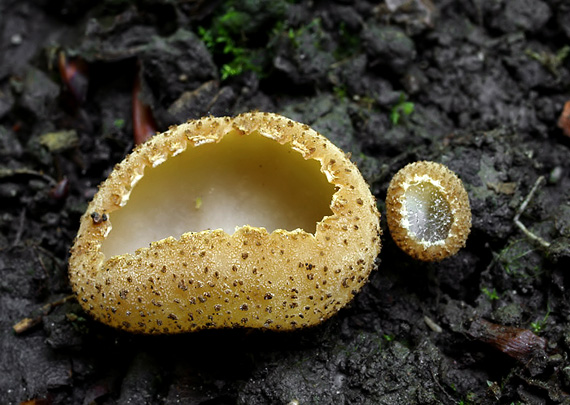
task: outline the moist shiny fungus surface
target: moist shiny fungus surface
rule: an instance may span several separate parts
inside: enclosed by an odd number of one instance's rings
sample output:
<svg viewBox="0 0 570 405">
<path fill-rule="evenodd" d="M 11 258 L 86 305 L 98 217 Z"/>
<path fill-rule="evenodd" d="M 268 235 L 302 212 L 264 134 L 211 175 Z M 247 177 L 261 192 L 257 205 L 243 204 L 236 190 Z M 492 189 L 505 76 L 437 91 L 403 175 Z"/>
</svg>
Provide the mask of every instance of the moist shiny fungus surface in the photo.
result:
<svg viewBox="0 0 570 405">
<path fill-rule="evenodd" d="M 444 165 L 438 163 L 422 161 L 409 164 L 399 171 L 393 178 L 388 189 L 386 201 L 386 211 L 388 226 L 393 239 L 402 250 L 414 258 L 425 261 L 437 261 L 454 254 L 464 245 L 469 234 L 471 226 L 471 211 L 467 193 L 460 179 Z"/>
<path fill-rule="evenodd" d="M 79 231 L 71 252 L 69 271 L 72 287 L 84 309 L 96 319 L 114 327 L 141 333 L 177 333 L 209 328 L 243 327 L 288 330 L 314 325 L 328 318 L 349 302 L 366 281 L 380 249 L 379 216 L 374 198 L 358 170 L 342 151 L 306 125 L 269 113 L 248 113 L 232 118 L 205 118 L 173 127 L 136 148 L 104 181 L 82 218 Z"/>
</svg>

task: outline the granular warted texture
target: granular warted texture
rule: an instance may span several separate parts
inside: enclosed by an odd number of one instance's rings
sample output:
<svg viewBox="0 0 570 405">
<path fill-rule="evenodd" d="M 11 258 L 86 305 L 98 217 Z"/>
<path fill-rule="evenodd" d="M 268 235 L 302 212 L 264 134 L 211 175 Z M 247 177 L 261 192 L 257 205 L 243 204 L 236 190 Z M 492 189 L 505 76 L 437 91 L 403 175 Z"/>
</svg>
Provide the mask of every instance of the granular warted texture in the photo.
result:
<svg viewBox="0 0 570 405">
<path fill-rule="evenodd" d="M 307 126 L 278 115 L 266 113 L 249 113 L 233 118 L 206 118 L 177 126 L 141 145 L 116 168 L 101 186 L 82 219 L 80 229 L 71 253 L 69 274 L 73 288 L 83 308 L 95 318 L 114 327 L 142 333 L 176 333 L 208 328 L 246 327 L 288 330 L 314 325 L 328 318 L 349 302 L 366 281 L 380 249 L 379 215 L 375 201 L 359 171 L 341 150 Z M 202 223 L 203 229 L 193 229 L 197 223 L 189 224 L 187 233 L 156 236 L 151 225 L 173 219 L 173 227 L 183 221 L 185 216 L 201 216 L 200 212 L 221 201 L 224 205 L 209 216 L 224 215 L 238 204 L 248 204 L 248 199 L 233 200 L 231 195 L 208 199 L 213 187 L 198 190 L 194 199 L 178 193 L 187 187 L 174 186 L 167 175 L 149 184 L 146 177 L 160 172 L 161 166 L 206 148 L 222 148 L 227 138 L 237 142 L 271 143 L 291 156 L 287 175 L 278 182 L 278 187 L 286 189 L 285 179 L 307 177 L 315 187 L 290 191 L 276 199 L 292 200 L 271 210 L 297 210 L 300 216 L 320 199 L 326 199 L 326 206 L 312 215 L 313 221 L 309 226 L 269 224 L 260 216 L 245 223 L 225 225 L 212 218 L 212 227 Z M 233 170 L 246 170 L 237 178 L 258 175 L 263 166 L 271 166 L 269 161 L 262 164 L 234 165 Z M 254 179 L 265 188 L 277 179 L 277 173 L 271 170 Z M 173 201 L 146 206 L 157 194 L 174 193 Z M 294 176 L 296 166 L 315 162 L 314 168 Z M 153 210 L 166 211 L 168 215 L 158 220 L 151 218 Z M 262 198 L 251 216 L 263 210 L 269 202 Z M 173 177 L 193 176 L 192 172 L 182 171 L 169 174 Z M 216 182 L 215 176 L 207 170 L 202 176 Z M 253 204 L 256 191 L 250 184 Z M 296 199 L 301 199 L 297 208 L 292 208 Z M 139 184 L 145 192 L 137 196 Z M 221 159 L 229 158 L 230 154 L 222 154 Z M 281 224 L 288 223 L 288 215 Z"/>
<path fill-rule="evenodd" d="M 422 161 L 410 164 L 401 169 L 394 177 L 389 186 L 386 200 L 387 220 L 391 235 L 398 246 L 408 254 L 417 259 L 425 261 L 437 261 L 454 254 L 464 245 L 471 227 L 471 214 L 468 196 L 459 178 L 445 166 L 439 163 Z"/>
</svg>

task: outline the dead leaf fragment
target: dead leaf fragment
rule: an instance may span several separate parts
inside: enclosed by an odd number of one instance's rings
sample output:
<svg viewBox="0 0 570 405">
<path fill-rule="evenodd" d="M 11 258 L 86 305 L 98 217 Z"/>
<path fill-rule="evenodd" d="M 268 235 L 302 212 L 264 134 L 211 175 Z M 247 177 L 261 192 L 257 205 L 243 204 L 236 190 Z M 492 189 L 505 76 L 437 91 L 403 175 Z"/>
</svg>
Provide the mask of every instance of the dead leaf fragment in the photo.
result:
<svg viewBox="0 0 570 405">
<path fill-rule="evenodd" d="M 517 184 L 514 182 L 488 182 L 487 185 L 488 188 L 500 194 L 511 195 L 515 192 Z"/>
<path fill-rule="evenodd" d="M 563 110 L 559 118 L 558 123 L 558 127 L 561 128 L 566 136 L 570 137 L 570 101 L 567 101 L 564 106 Z"/>
</svg>

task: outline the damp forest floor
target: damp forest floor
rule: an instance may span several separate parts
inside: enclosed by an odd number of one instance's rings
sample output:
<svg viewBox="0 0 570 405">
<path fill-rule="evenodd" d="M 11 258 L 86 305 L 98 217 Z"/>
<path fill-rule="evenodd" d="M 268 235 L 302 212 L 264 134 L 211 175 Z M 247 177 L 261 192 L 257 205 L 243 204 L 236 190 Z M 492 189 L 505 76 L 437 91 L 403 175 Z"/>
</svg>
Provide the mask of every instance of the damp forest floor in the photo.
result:
<svg viewBox="0 0 570 405">
<path fill-rule="evenodd" d="M 570 92 L 570 4 L 563 0 L 434 0 L 240 1 L 2 0 L 0 12 L 0 404 L 175 404 L 570 404 L 570 139 L 557 124 Z M 183 335 L 147 337 L 114 330 L 90 319 L 70 295 L 66 262 L 79 221 L 98 185 L 133 147 L 132 93 L 137 82 L 136 98 L 147 106 L 143 118 L 161 132 L 173 124 L 207 115 L 224 116 L 255 110 L 276 112 L 310 125 L 352 155 L 375 194 L 382 215 L 387 186 L 394 173 L 409 162 L 428 159 L 444 163 L 462 178 L 470 198 L 474 224 L 466 246 L 457 255 L 437 263 L 420 263 L 404 255 L 391 240 L 384 218 L 380 265 L 350 305 L 321 325 L 287 334 L 251 330 L 216 330 Z"/>
</svg>

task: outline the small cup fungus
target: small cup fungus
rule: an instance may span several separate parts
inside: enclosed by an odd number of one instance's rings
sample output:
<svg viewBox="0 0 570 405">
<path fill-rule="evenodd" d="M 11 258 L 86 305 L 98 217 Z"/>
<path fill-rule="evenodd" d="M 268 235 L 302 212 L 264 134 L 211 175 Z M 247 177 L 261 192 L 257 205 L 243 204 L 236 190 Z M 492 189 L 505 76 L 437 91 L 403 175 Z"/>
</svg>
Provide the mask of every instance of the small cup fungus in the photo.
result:
<svg viewBox="0 0 570 405">
<path fill-rule="evenodd" d="M 471 214 L 469 201 L 467 193 L 460 179 L 444 165 L 438 163 L 422 161 L 409 164 L 399 171 L 393 178 L 388 189 L 386 201 L 386 215 L 389 229 L 393 239 L 402 250 L 414 258 L 424 261 L 438 261 L 456 253 L 465 243 L 471 229 Z"/>
<path fill-rule="evenodd" d="M 380 249 L 379 215 L 374 198 L 358 170 L 342 151 L 309 127 L 275 114 L 247 113 L 234 118 L 204 118 L 174 127 L 139 146 L 104 181 L 82 218 L 78 235 L 71 250 L 69 271 L 72 287 L 84 309 L 96 319 L 114 327 L 141 333 L 175 333 L 210 328 L 243 327 L 289 330 L 316 324 L 328 318 L 349 302 L 366 281 Z"/>
</svg>

